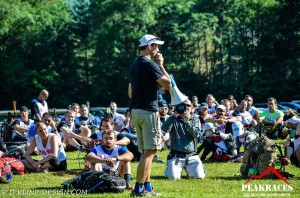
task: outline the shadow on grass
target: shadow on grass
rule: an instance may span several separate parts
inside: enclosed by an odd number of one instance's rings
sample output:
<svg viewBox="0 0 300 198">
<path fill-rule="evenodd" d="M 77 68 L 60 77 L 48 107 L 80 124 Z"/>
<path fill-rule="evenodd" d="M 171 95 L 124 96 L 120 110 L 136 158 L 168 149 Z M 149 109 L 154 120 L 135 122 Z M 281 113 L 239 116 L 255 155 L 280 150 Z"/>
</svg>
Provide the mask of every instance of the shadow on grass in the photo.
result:
<svg viewBox="0 0 300 198">
<path fill-rule="evenodd" d="M 246 177 L 236 176 L 218 176 L 214 177 L 209 177 L 210 179 L 214 179 L 229 180 L 234 180 L 238 181 L 242 180 L 246 181 L 248 179 Z"/>
<path fill-rule="evenodd" d="M 61 190 L 64 188 L 60 187 L 37 187 L 33 189 L 37 190 Z"/>
<path fill-rule="evenodd" d="M 155 175 L 150 177 L 152 178 L 150 179 L 161 180 L 168 180 L 167 177 L 166 177 L 162 175 Z"/>
<path fill-rule="evenodd" d="M 64 171 L 54 172 L 54 174 L 53 175 L 61 177 L 72 178 L 70 177 L 75 177 L 82 174 L 84 171 L 81 169 L 69 169 L 71 170 Z"/>
</svg>

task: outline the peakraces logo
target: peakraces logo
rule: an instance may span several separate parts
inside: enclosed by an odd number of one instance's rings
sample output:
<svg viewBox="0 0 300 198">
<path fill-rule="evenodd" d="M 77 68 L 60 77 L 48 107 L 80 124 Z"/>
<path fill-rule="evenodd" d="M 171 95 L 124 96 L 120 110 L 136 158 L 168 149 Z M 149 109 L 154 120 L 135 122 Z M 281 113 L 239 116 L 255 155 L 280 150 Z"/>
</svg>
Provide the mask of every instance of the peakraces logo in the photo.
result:
<svg viewBox="0 0 300 198">
<path fill-rule="evenodd" d="M 290 196 L 290 192 L 293 191 L 293 186 L 288 182 L 286 178 L 281 175 L 275 168 L 271 166 L 262 173 L 263 174 L 257 175 L 252 175 L 242 186 L 242 190 L 244 193 L 244 197 L 258 197 L 262 196 L 271 197 L 275 197 Z M 268 174 L 271 174 L 269 173 L 273 174 L 285 183 L 279 184 L 250 184 L 250 181 L 254 179 L 260 179 L 264 177 Z"/>
</svg>

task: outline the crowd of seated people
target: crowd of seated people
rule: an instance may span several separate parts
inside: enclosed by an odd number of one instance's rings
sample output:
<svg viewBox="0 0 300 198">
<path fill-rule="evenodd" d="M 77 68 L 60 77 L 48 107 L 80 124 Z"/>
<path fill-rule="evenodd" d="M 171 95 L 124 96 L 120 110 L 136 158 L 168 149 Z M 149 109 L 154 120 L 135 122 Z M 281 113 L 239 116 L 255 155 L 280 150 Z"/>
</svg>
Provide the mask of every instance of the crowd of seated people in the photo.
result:
<svg viewBox="0 0 300 198">
<path fill-rule="evenodd" d="M 104 113 L 105 116 L 101 120 L 90 113 L 87 105 L 75 103 L 71 104 L 58 124 L 53 121 L 51 113 L 47 112 L 40 112 L 38 119 L 33 120 L 28 118 L 28 108 L 23 105 L 20 109 L 20 118 L 16 119 L 13 125 L 14 130 L 12 140 L 17 142 L 22 141 L 26 142 L 26 150 L 25 157 L 22 162 L 28 170 L 38 172 L 59 171 L 67 169 L 67 156 L 64 150 L 78 150 L 87 152 L 87 160 L 90 164 L 91 169 L 99 170 L 108 169 L 116 171 L 126 179 L 128 189 L 130 188 L 131 170 L 130 161 L 139 161 L 141 153 L 138 147 L 137 137 L 134 125 L 131 119 L 130 109 L 127 109 L 123 115 L 117 112 L 117 103 L 111 102 L 108 108 L 110 109 L 109 113 Z M 222 99 L 219 104 L 212 94 L 207 94 L 205 101 L 201 102 L 197 96 L 192 96 L 191 108 L 189 113 L 193 119 L 199 120 L 199 133 L 197 137 L 197 142 L 198 148 L 196 152 L 202 162 L 208 161 L 206 160 L 243 162 L 242 153 L 244 146 L 257 137 L 257 130 L 265 120 L 271 120 L 277 124 L 272 134 L 267 136 L 274 139 L 288 136 L 282 136 L 283 132 L 282 127 L 284 124 L 290 131 L 294 130 L 296 135 L 284 143 L 286 165 L 292 162 L 291 160 L 299 164 L 300 159 L 299 132 L 300 121 L 295 115 L 285 118 L 283 112 L 276 108 L 276 98 L 267 98 L 268 108 L 260 112 L 253 105 L 253 96 L 247 95 L 237 103 L 231 94 L 228 98 Z M 158 99 L 160 106 L 159 111 L 161 126 L 163 130 L 165 128 L 164 123 L 171 124 L 168 120 L 178 116 L 175 107 L 167 103 L 163 96 L 159 94 Z M 169 131 L 161 130 L 162 144 L 162 148 L 171 149 L 170 136 Z M 35 153 L 42 155 L 42 160 L 37 161 L 31 157 Z M 154 160 L 165 163 L 156 156 Z M 39 96 L 45 100 L 46 96 Z M 204 178 L 204 172 L 200 178 Z M 211 157 L 207 158 L 211 153 Z"/>
</svg>

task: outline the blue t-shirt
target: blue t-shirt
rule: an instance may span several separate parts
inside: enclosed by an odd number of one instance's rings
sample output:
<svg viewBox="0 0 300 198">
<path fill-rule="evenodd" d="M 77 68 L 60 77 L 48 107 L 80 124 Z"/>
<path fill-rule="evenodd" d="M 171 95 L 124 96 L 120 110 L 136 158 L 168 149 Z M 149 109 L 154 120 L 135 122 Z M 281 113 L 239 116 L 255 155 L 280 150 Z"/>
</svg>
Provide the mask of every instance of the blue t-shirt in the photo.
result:
<svg viewBox="0 0 300 198">
<path fill-rule="evenodd" d="M 119 146 L 118 152 L 119 156 L 124 154 L 124 153 L 128 152 L 128 149 L 124 146 Z M 113 150 L 114 149 L 108 150 L 102 145 L 101 146 L 102 150 L 106 153 L 104 154 L 110 155 L 112 154 Z M 91 149 L 91 153 L 92 151 L 96 156 L 97 154 L 96 147 L 95 147 Z"/>
<path fill-rule="evenodd" d="M 83 125 L 88 125 L 93 124 L 97 126 L 99 126 L 99 124 L 97 120 L 93 115 L 89 113 L 88 118 L 80 117 L 82 116 L 78 117 L 75 117 L 75 122 L 78 123 L 82 124 Z"/>
</svg>

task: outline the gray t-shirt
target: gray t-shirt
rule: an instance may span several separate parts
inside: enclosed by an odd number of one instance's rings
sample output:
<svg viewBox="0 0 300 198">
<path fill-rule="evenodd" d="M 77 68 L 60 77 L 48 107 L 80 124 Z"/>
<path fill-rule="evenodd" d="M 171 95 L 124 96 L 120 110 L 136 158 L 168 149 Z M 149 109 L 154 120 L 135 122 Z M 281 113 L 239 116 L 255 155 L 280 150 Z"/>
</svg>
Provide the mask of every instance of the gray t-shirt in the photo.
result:
<svg viewBox="0 0 300 198">
<path fill-rule="evenodd" d="M 193 116 L 190 122 L 189 123 L 185 123 L 183 119 L 179 115 L 177 118 L 173 115 L 172 114 L 165 122 L 162 127 L 163 132 L 169 132 L 170 134 L 170 149 L 174 151 L 183 152 L 187 153 L 196 152 L 198 140 L 197 139 L 200 134 L 201 126 L 201 125 L 200 121 L 198 117 Z"/>
</svg>

